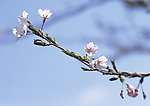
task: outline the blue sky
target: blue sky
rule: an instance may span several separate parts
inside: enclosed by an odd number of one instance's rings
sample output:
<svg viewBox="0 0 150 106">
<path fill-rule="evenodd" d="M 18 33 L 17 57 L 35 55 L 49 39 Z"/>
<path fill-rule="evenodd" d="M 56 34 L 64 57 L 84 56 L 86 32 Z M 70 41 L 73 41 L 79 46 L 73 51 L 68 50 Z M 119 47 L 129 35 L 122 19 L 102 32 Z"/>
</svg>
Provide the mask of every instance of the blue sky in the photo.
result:
<svg viewBox="0 0 150 106">
<path fill-rule="evenodd" d="M 149 78 L 146 78 L 143 85 L 146 93 L 147 93 L 147 99 L 143 100 L 141 91 L 139 89 L 139 96 L 136 98 L 130 98 L 125 93 L 125 98 L 123 101 L 120 96 L 121 84 L 119 81 L 113 82 L 109 82 L 110 76 L 104 76 L 97 72 L 83 72 L 80 68 L 83 64 L 72 58 L 61 53 L 61 51 L 53 47 L 38 47 L 33 44 L 33 39 L 38 38 L 34 35 L 30 35 L 22 38 L 18 42 L 14 43 L 12 38 L 13 34 L 9 34 L 10 37 L 7 43 L 0 45 L 0 56 L 1 60 L 0 65 L 0 106 L 93 106 L 106 105 L 104 106 L 116 105 L 129 106 L 133 105 L 140 106 L 145 106 L 149 105 L 149 92 L 150 88 L 149 83 Z M 100 18 L 103 19 L 108 23 L 115 23 L 115 25 L 124 25 L 128 26 L 132 28 L 129 23 L 126 16 L 128 14 L 124 9 L 123 5 L 117 1 L 106 5 L 92 8 L 84 12 L 59 22 L 50 27 L 43 30 L 56 38 L 56 41 L 65 48 L 76 52 L 81 55 L 85 55 L 84 46 L 91 40 L 87 41 L 83 41 L 78 39 L 79 38 L 93 37 L 94 38 L 99 37 L 103 37 L 103 33 L 100 34 L 100 29 L 94 28 L 95 24 L 92 20 Z M 53 13 L 53 17 L 63 11 L 81 3 L 79 0 L 43 0 L 39 1 L 35 0 L 25 0 L 27 1 L 15 0 L 12 1 L 8 0 L 1 0 L 0 12 L 4 15 L 0 17 L 1 20 L 0 29 L 7 28 L 11 29 L 17 25 L 17 18 L 25 9 L 29 14 L 29 20 L 33 23 L 42 23 L 42 19 L 37 11 L 40 8 L 44 9 L 46 8 L 50 9 Z M 119 70 L 126 70 L 130 72 L 149 72 L 149 68 L 146 68 L 149 66 L 150 58 L 149 54 L 135 53 L 120 58 L 116 61 L 118 66 Z M 150 16 L 143 11 L 133 12 L 133 17 L 128 17 L 129 19 L 134 17 L 134 22 L 139 26 L 149 26 L 147 23 L 149 22 Z M 108 56 L 116 50 L 108 48 L 103 42 L 105 41 L 100 41 L 96 43 L 99 47 L 99 51 L 95 57 L 100 57 L 98 56 L 104 55 Z M 124 43 L 129 42 L 131 39 L 136 40 L 140 39 L 133 36 L 129 36 L 126 40 L 123 35 L 119 37 L 123 39 Z M 136 86 L 139 80 L 127 79 L 128 82 Z M 88 2 L 87 0 L 83 0 L 82 3 Z M 134 32 L 131 28 L 131 33 L 135 33 Z M 143 19 L 141 22 L 141 18 Z"/>
</svg>

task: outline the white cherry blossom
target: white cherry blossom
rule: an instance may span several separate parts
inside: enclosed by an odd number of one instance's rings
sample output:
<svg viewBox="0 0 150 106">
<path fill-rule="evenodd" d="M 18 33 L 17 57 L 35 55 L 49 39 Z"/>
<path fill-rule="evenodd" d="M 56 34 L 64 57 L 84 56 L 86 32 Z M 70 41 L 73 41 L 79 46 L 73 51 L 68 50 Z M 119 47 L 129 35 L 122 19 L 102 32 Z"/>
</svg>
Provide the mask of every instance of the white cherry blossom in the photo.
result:
<svg viewBox="0 0 150 106">
<path fill-rule="evenodd" d="M 136 90 L 131 84 L 127 84 L 126 83 L 127 87 L 128 96 L 133 97 L 135 98 L 138 94 L 138 90 Z"/>
<path fill-rule="evenodd" d="M 21 24 L 25 24 L 26 22 L 29 18 L 29 14 L 24 10 L 21 16 L 18 17 L 18 23 Z"/>
<path fill-rule="evenodd" d="M 13 27 L 13 31 L 12 32 L 17 39 L 21 37 L 22 36 L 26 35 L 27 33 L 27 26 L 23 24 L 20 24 L 14 28 Z"/>
<path fill-rule="evenodd" d="M 93 42 L 89 42 L 84 48 L 86 52 L 87 55 L 90 56 L 95 55 L 97 53 L 98 47 L 98 46 L 93 44 Z"/>
<path fill-rule="evenodd" d="M 49 18 L 52 14 L 49 9 L 43 9 L 45 10 L 39 9 L 38 8 L 38 13 L 39 13 L 41 17 L 45 18 Z"/>
<path fill-rule="evenodd" d="M 92 63 L 96 65 L 96 67 L 99 71 L 103 69 L 107 68 L 107 63 L 105 63 L 109 60 L 104 56 L 102 56 L 97 59 L 92 61 Z"/>
</svg>

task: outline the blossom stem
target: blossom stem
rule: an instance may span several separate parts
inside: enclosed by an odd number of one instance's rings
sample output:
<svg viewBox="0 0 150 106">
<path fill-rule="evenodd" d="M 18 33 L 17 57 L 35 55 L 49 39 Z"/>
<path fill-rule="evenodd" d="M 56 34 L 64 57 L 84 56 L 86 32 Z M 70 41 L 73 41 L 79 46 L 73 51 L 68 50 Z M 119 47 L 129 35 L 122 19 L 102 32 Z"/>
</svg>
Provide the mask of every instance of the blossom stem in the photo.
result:
<svg viewBox="0 0 150 106">
<path fill-rule="evenodd" d="M 137 87 L 135 88 L 138 89 L 141 83 L 138 83 Z"/>
<path fill-rule="evenodd" d="M 44 24 L 46 20 L 46 18 L 43 18 L 43 22 L 42 25 L 41 30 L 43 30 Z"/>
</svg>

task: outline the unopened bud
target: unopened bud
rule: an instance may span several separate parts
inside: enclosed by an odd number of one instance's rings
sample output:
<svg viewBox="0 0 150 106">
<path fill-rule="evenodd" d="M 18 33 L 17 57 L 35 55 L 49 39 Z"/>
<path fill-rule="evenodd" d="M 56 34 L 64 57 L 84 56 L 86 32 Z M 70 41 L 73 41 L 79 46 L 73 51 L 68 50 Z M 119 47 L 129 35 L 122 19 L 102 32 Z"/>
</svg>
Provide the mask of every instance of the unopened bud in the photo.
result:
<svg viewBox="0 0 150 106">
<path fill-rule="evenodd" d="M 146 99 L 146 95 L 144 91 L 143 92 L 143 98 Z"/>
<path fill-rule="evenodd" d="M 35 39 L 34 42 L 35 45 L 44 46 L 49 46 L 49 44 L 45 42 L 41 41 L 43 40 Z"/>
<path fill-rule="evenodd" d="M 138 96 L 138 90 L 136 88 L 135 91 L 134 97 Z"/>
<path fill-rule="evenodd" d="M 114 81 L 118 79 L 120 77 L 116 76 L 114 77 L 113 77 L 108 80 L 113 81 Z"/>
<path fill-rule="evenodd" d="M 87 57 L 85 56 L 84 55 L 84 60 L 88 62 L 89 61 L 91 60 Z"/>
<path fill-rule="evenodd" d="M 124 98 L 124 96 L 123 91 L 122 89 L 120 95 L 123 100 Z"/>
<path fill-rule="evenodd" d="M 120 79 L 121 82 L 124 82 L 125 80 L 125 78 L 121 76 Z"/>
<path fill-rule="evenodd" d="M 138 96 L 138 91 L 139 90 L 135 89 L 135 92 Z"/>
</svg>

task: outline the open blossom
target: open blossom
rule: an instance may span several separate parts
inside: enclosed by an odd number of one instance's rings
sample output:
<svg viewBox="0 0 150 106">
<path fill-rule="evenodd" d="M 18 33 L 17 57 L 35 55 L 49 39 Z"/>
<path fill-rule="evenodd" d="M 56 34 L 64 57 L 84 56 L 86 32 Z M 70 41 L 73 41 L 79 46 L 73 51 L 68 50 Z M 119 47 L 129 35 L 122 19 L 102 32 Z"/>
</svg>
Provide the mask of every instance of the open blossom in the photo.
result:
<svg viewBox="0 0 150 106">
<path fill-rule="evenodd" d="M 14 34 L 17 39 L 21 37 L 22 36 L 27 34 L 27 26 L 23 24 L 20 24 L 14 28 L 13 29 L 12 33 Z"/>
<path fill-rule="evenodd" d="M 18 23 L 21 24 L 25 24 L 27 20 L 28 18 L 29 20 L 29 14 L 24 10 L 21 16 L 18 17 Z"/>
<path fill-rule="evenodd" d="M 43 9 L 45 10 L 39 9 L 38 8 L 38 13 L 39 13 L 41 17 L 45 18 L 49 18 L 52 14 L 49 9 Z"/>
<path fill-rule="evenodd" d="M 92 63 L 96 65 L 96 67 L 99 71 L 103 69 L 103 68 L 107 68 L 107 63 L 106 63 L 108 59 L 104 56 L 102 56 L 97 59 L 92 61 Z"/>
<path fill-rule="evenodd" d="M 137 89 L 133 89 L 135 88 L 130 84 L 126 84 L 127 86 L 127 88 L 128 96 L 132 97 L 136 97 L 138 94 L 138 90 Z"/>
<path fill-rule="evenodd" d="M 86 52 L 87 55 L 90 56 L 95 55 L 97 53 L 98 47 L 98 46 L 93 44 L 93 42 L 89 42 L 84 48 Z"/>
</svg>

